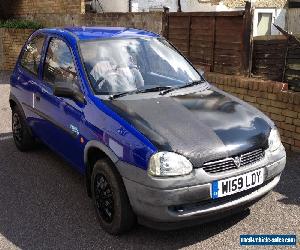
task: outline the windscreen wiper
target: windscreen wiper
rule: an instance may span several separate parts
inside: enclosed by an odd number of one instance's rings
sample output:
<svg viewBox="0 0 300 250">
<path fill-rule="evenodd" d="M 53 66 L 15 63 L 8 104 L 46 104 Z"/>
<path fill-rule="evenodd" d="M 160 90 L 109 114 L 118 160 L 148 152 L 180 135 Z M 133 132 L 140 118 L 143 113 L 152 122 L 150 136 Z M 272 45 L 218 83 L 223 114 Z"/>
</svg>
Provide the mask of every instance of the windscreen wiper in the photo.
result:
<svg viewBox="0 0 300 250">
<path fill-rule="evenodd" d="M 109 97 L 110 100 L 114 100 L 114 99 L 128 95 L 135 94 L 151 92 L 161 91 L 165 91 L 173 87 L 167 86 L 157 86 L 155 87 L 146 89 L 142 89 L 130 91 L 122 92 L 117 94 L 111 95 Z"/>
<path fill-rule="evenodd" d="M 194 81 L 184 85 L 177 86 L 170 88 L 167 89 L 160 92 L 160 95 L 164 95 L 171 92 L 176 90 L 185 88 L 197 85 L 202 83 L 206 81 L 203 80 L 197 80 L 199 81 Z"/>
</svg>

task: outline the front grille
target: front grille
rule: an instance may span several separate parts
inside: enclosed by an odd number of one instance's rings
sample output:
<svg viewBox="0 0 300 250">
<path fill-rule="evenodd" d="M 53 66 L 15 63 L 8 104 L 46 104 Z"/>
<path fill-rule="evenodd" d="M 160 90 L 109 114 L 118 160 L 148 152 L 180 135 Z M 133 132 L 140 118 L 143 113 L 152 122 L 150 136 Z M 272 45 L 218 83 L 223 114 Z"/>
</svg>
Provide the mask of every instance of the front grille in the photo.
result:
<svg viewBox="0 0 300 250">
<path fill-rule="evenodd" d="M 241 155 L 220 160 L 208 162 L 204 163 L 202 169 L 209 173 L 215 173 L 227 171 L 234 169 L 238 169 L 238 168 L 247 166 L 255 163 L 259 161 L 264 157 L 264 153 L 263 149 L 258 149 Z"/>
</svg>

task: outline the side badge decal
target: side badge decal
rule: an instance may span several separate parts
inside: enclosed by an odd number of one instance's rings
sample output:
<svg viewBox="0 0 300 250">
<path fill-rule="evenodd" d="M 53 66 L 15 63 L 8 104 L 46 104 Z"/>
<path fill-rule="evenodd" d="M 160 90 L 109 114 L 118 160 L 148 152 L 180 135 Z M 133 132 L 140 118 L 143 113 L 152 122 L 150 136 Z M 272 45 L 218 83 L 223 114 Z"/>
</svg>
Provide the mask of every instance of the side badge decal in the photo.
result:
<svg viewBox="0 0 300 250">
<path fill-rule="evenodd" d="M 78 128 L 71 124 L 70 126 L 71 132 L 73 135 L 78 136 L 79 135 L 79 131 Z"/>
<path fill-rule="evenodd" d="M 125 129 L 122 127 L 117 130 L 117 131 L 121 136 L 125 136 L 127 133 L 126 129 Z"/>
</svg>

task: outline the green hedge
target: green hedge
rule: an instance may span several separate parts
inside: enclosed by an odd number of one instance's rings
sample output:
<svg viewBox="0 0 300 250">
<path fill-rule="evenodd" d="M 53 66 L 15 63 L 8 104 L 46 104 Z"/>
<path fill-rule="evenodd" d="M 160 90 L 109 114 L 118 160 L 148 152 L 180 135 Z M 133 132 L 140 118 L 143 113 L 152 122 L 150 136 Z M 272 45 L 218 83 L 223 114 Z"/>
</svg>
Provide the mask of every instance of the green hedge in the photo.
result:
<svg viewBox="0 0 300 250">
<path fill-rule="evenodd" d="M 42 28 L 42 25 L 33 21 L 23 20 L 19 20 L 11 19 L 13 20 L 0 21 L 0 28 L 6 28 L 23 29 L 38 29 Z"/>
</svg>

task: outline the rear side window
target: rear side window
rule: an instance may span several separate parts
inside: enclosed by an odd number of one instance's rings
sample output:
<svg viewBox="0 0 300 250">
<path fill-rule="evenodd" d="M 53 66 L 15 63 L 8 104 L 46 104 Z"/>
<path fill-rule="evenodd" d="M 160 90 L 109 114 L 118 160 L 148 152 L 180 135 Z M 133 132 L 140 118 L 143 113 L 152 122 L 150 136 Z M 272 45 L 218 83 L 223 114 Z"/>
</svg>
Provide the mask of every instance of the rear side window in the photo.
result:
<svg viewBox="0 0 300 250">
<path fill-rule="evenodd" d="M 61 82 L 66 82 L 72 84 L 75 82 L 76 76 L 76 70 L 71 51 L 67 44 L 63 41 L 55 38 L 50 41 L 48 48 L 44 65 L 44 69 L 43 80 L 49 83 L 54 84 Z"/>
<path fill-rule="evenodd" d="M 45 38 L 42 36 L 36 36 L 28 43 L 24 49 L 23 53 L 21 57 L 21 63 L 22 67 L 26 69 L 35 75 L 38 75 L 38 68 L 40 61 L 41 57 L 41 53 L 43 46 Z"/>
</svg>

